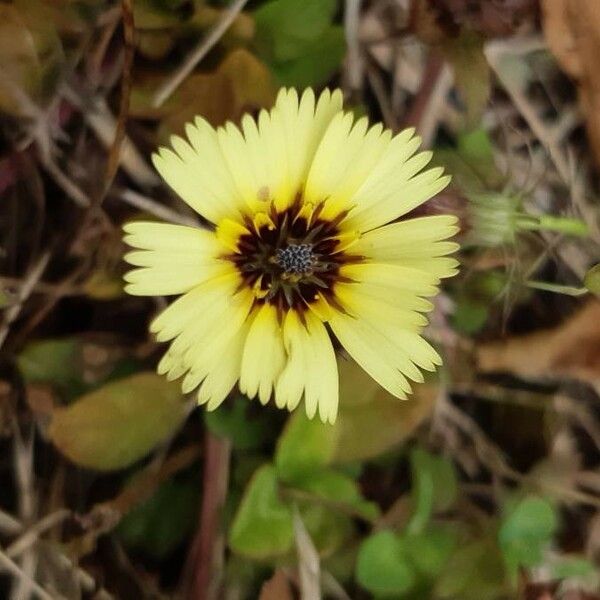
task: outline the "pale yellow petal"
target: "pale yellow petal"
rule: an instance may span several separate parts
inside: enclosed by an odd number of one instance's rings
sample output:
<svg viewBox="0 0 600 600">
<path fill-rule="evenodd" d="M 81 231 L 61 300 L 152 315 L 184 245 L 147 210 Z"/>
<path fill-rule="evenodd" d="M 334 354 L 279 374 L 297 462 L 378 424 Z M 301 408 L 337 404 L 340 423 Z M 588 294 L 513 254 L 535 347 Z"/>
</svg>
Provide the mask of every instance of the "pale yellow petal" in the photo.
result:
<svg viewBox="0 0 600 600">
<path fill-rule="evenodd" d="M 405 214 L 440 191 L 447 185 L 449 178 L 442 177 L 443 169 L 436 168 L 420 173 L 431 159 L 432 154 L 428 151 L 414 155 L 420 143 L 419 137 L 413 137 L 414 130 L 408 129 L 395 136 L 385 148 L 379 159 L 352 198 L 351 203 L 355 205 L 345 223 L 346 228 L 366 231 L 387 223 Z"/>
<path fill-rule="evenodd" d="M 343 283 L 337 285 L 335 289 L 336 299 L 350 314 L 363 314 L 371 318 L 379 318 L 383 321 L 395 324 L 412 331 L 418 331 L 428 324 L 426 317 L 416 310 L 407 307 L 402 297 L 395 299 L 394 291 L 388 289 L 385 300 L 366 293 L 362 284 Z"/>
<path fill-rule="evenodd" d="M 357 282 L 388 287 L 394 290 L 403 290 L 412 292 L 417 295 L 426 296 L 434 296 L 438 290 L 439 278 L 434 274 L 422 270 L 395 264 L 381 263 L 359 263 L 355 264 L 344 265 L 340 270 L 341 275 Z"/>
<path fill-rule="evenodd" d="M 311 419 L 318 410 L 320 419 L 324 422 L 334 423 L 337 418 L 339 386 L 337 364 L 331 340 L 324 325 L 317 317 L 310 313 L 306 313 L 307 333 L 306 361 L 307 363 L 305 397 L 306 414 Z"/>
<path fill-rule="evenodd" d="M 235 192 L 235 185 L 219 146 L 216 133 L 206 121 L 198 117 L 194 124 L 188 124 L 186 131 L 190 142 L 176 136 L 171 138 L 172 149 L 162 147 L 152 158 L 155 166 L 168 185 L 187 203 L 200 214 L 214 223 L 225 217 L 237 218 L 242 203 Z"/>
<path fill-rule="evenodd" d="M 243 351 L 240 382 L 240 390 L 250 398 L 257 396 L 262 404 L 266 404 L 269 400 L 274 385 L 285 365 L 285 353 L 280 325 L 277 318 L 277 310 L 271 305 L 267 303 L 256 310 L 256 314 L 251 324 Z"/>
<path fill-rule="evenodd" d="M 123 239 L 128 245 L 141 250 L 154 250 L 164 252 L 183 252 L 187 251 L 191 253 L 212 254 L 218 251 L 218 244 L 212 231 L 203 228 L 148 221 L 135 221 L 124 224 L 123 229 L 126 234 Z"/>
<path fill-rule="evenodd" d="M 275 402 L 277 407 L 292 410 L 299 404 L 304 390 L 308 368 L 305 359 L 306 349 L 306 332 L 296 312 L 292 310 L 287 313 L 284 323 L 283 337 L 287 358 L 286 364 L 277 381 L 275 389 Z"/>
<path fill-rule="evenodd" d="M 329 323 L 336 337 L 356 362 L 374 379 L 391 394 L 402 399 L 406 399 L 406 395 L 410 390 L 410 386 L 405 378 L 391 361 L 390 344 L 376 335 L 359 319 L 338 313 Z"/>
<path fill-rule="evenodd" d="M 214 362 L 210 371 L 204 380 L 198 392 L 197 399 L 199 404 L 206 404 L 209 411 L 216 409 L 229 394 L 237 382 L 240 375 L 242 354 L 248 329 L 247 324 L 230 341 L 223 353 Z"/>
<path fill-rule="evenodd" d="M 246 323 L 253 301 L 252 293 L 247 291 L 238 293 L 238 301 L 229 305 L 217 318 L 209 319 L 206 327 L 183 354 L 183 361 L 189 371 L 182 384 L 182 389 L 186 393 L 196 388 L 201 381 L 209 374 L 214 367 L 215 359 L 224 355 L 232 339 L 238 336 Z"/>
<path fill-rule="evenodd" d="M 458 248 L 458 244 L 444 241 L 458 233 L 457 218 L 450 215 L 440 215 L 410 219 L 383 226 L 363 234 L 352 246 L 352 251 L 365 256 L 382 262 L 400 260 L 404 258 L 422 258 L 446 255 L 455 252 Z"/>
<path fill-rule="evenodd" d="M 376 125 L 368 130 L 368 121 L 365 116 L 353 124 L 353 114 L 340 112 L 333 118 L 322 139 L 311 165 L 307 178 L 305 193 L 306 201 L 315 204 L 327 200 L 323 216 L 330 218 L 339 212 L 350 208 L 349 200 L 363 183 L 386 150 L 390 142 L 391 134 L 388 130 L 384 131 L 381 124 Z"/>
<path fill-rule="evenodd" d="M 450 181 L 450 176 L 443 176 L 443 168 L 435 167 L 404 181 L 397 179 L 395 184 L 383 182 L 378 194 L 371 196 L 373 201 L 367 204 L 364 199 L 355 197 L 356 207 L 343 222 L 343 227 L 353 230 L 368 231 L 397 219 L 431 198 L 444 189 Z"/>
<path fill-rule="evenodd" d="M 197 337 L 182 355 L 183 362 L 189 371 L 182 383 L 182 390 L 186 393 L 194 390 L 215 367 L 216 362 L 221 361 L 234 339 L 238 338 L 247 327 L 247 319 L 252 303 L 252 294 L 248 291 L 242 299 L 222 312 L 218 319 L 207 319 L 207 325 L 201 336 Z M 247 337 L 244 332 L 243 337 Z"/>
<path fill-rule="evenodd" d="M 175 301 L 153 320 L 150 326 L 150 330 L 157 335 L 158 341 L 166 341 L 172 339 L 184 330 L 188 322 L 193 321 L 197 315 L 202 315 L 214 303 L 218 302 L 222 304 L 227 303 L 239 286 L 239 275 L 233 271 L 199 285 Z"/>
<path fill-rule="evenodd" d="M 260 187 L 248 156 L 248 148 L 243 136 L 239 129 L 229 121 L 225 126 L 218 128 L 217 133 L 219 144 L 227 165 L 235 184 L 237 192 L 237 196 L 243 199 L 246 205 L 253 208 Z"/>
<path fill-rule="evenodd" d="M 165 264 L 161 262 L 155 266 L 137 268 L 125 274 L 124 278 L 127 283 L 124 290 L 133 295 L 149 295 L 153 296 L 164 295 L 175 295 L 185 293 L 200 284 L 213 278 L 232 272 L 233 266 L 223 261 L 216 260 L 209 263 L 199 257 L 195 262 L 182 264 Z"/>
<path fill-rule="evenodd" d="M 220 244 L 213 233 L 204 229 L 160 223 L 146 222 L 136 222 L 125 225 L 125 243 L 140 249 L 124 254 L 124 260 L 134 266 L 143 268 L 130 271 L 124 278 L 130 284 L 125 288 L 129 293 L 140 295 L 176 294 L 184 292 L 223 269 L 217 259 L 220 248 Z"/>
<path fill-rule="evenodd" d="M 339 89 L 332 93 L 328 90 L 323 91 L 316 103 L 314 92 L 310 89 L 306 89 L 299 100 L 295 89 L 280 90 L 275 107 L 272 112 L 272 119 L 281 129 L 284 141 L 286 178 L 275 199 L 277 208 L 282 210 L 289 206 L 297 194 L 303 187 L 318 146 L 329 124 L 336 114 L 342 110 L 342 95 Z"/>
</svg>

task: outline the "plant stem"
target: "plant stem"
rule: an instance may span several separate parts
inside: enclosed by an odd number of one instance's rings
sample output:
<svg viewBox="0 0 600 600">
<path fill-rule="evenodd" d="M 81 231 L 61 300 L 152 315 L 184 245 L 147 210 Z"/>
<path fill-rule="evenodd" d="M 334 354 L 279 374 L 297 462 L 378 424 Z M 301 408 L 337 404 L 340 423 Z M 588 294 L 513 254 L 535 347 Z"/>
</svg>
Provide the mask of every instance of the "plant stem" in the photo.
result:
<svg viewBox="0 0 600 600">
<path fill-rule="evenodd" d="M 187 597 L 191 600 L 216 600 L 218 596 L 224 558 L 225 539 L 221 526 L 221 517 L 228 490 L 231 445 L 229 440 L 218 437 L 207 429 L 205 435 L 205 445 L 202 499 L 199 528 L 191 549 L 192 581 L 190 593 Z"/>
<path fill-rule="evenodd" d="M 584 287 L 569 286 L 540 281 L 528 280 L 525 283 L 529 288 L 572 296 L 576 297 L 584 295 L 588 293 L 588 290 Z"/>
</svg>

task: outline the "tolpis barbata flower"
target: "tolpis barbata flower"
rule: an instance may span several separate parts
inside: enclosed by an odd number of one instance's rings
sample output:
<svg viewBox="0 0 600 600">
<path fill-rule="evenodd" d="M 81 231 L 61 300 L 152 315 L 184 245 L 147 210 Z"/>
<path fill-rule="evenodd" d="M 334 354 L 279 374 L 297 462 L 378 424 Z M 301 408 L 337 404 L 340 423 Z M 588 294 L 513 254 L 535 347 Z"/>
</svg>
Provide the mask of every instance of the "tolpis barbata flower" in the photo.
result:
<svg viewBox="0 0 600 600">
<path fill-rule="evenodd" d="M 422 382 L 422 370 L 432 371 L 442 362 L 436 351 L 420 336 L 432 305 L 426 298 L 436 295 L 441 278 L 455 275 L 457 262 L 449 256 L 458 246 L 446 240 L 457 232 L 456 218 L 446 215 L 406 219 L 401 218 L 444 188 L 450 180 L 439 167 L 423 170 L 431 158 L 431 152 L 417 152 L 420 142 L 411 128 L 394 136 L 392 132 L 342 110 L 342 92 L 325 90 L 317 99 L 310 88 L 299 97 L 295 89 L 282 89 L 272 111 L 263 110 L 256 119 L 244 115 L 240 129 L 231 123 L 215 130 L 201 117 L 186 126 L 186 139 L 175 137 L 152 158 L 159 173 L 180 197 L 209 222 L 205 228 L 149 222 L 132 222 L 125 225 L 125 242 L 136 249 L 124 257 L 135 268 L 126 275 L 128 293 L 136 295 L 181 295 L 150 324 L 159 342 L 172 342 L 157 369 L 172 379 L 184 376 L 182 386 L 186 393 L 198 388 L 197 399 L 210 410 L 218 407 L 237 384 L 246 396 L 293 411 L 303 399 L 307 416 L 334 423 L 338 408 L 338 377 L 333 338 L 387 391 L 402 399 L 412 390 L 409 381 Z"/>
</svg>

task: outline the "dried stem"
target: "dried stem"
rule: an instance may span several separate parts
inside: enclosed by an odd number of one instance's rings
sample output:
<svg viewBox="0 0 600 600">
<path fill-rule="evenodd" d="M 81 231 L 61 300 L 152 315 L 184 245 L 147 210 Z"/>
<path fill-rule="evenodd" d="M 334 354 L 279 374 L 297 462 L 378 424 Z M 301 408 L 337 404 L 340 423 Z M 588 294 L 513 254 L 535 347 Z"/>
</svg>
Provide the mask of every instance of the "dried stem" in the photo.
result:
<svg viewBox="0 0 600 600">
<path fill-rule="evenodd" d="M 13 575 L 18 581 L 22 581 L 27 585 L 31 592 L 43 600 L 56 600 L 48 593 L 35 581 L 26 573 L 11 559 L 0 549 L 0 565 Z"/>
<path fill-rule="evenodd" d="M 205 447 L 202 502 L 199 529 L 191 549 L 190 564 L 192 571 L 192 586 L 188 597 L 192 600 L 217 600 L 224 556 L 224 535 L 220 528 L 221 514 L 227 495 L 231 449 L 230 441 L 219 437 L 206 430 Z"/>
<path fill-rule="evenodd" d="M 153 98 L 152 104 L 155 108 L 161 106 L 172 94 L 183 81 L 216 44 L 224 34 L 244 7 L 248 0 L 235 0 L 227 10 L 221 19 L 209 33 L 191 52 L 177 71 L 158 89 Z"/>
<path fill-rule="evenodd" d="M 38 260 L 35 265 L 31 269 L 25 278 L 22 285 L 19 290 L 17 302 L 5 311 L 4 321 L 0 330 L 0 347 L 2 346 L 9 332 L 11 325 L 18 316 L 24 303 L 33 291 L 36 285 L 42 276 L 50 259 L 50 252 L 46 251 Z"/>
</svg>

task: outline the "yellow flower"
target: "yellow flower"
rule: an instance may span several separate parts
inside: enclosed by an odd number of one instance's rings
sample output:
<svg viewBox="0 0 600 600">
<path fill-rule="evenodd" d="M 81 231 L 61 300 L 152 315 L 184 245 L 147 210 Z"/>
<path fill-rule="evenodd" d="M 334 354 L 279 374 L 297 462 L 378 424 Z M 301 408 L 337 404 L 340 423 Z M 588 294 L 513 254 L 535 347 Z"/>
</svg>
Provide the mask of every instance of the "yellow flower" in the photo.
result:
<svg viewBox="0 0 600 600">
<path fill-rule="evenodd" d="M 173 340 L 157 370 L 173 379 L 184 375 L 183 390 L 188 393 L 199 386 L 198 401 L 210 410 L 218 407 L 238 382 L 241 392 L 266 404 L 272 396 L 277 407 L 294 410 L 303 398 L 307 415 L 334 423 L 338 406 L 338 380 L 336 360 L 330 333 L 375 380 L 393 395 L 404 399 L 411 389 L 408 380 L 422 382 L 421 369 L 432 370 L 442 362 L 434 349 L 420 336 L 427 321 L 423 314 L 433 307 L 426 297 L 435 295 L 441 278 L 455 274 L 457 262 L 449 256 L 458 246 L 445 240 L 457 231 L 455 216 L 432 216 L 396 221 L 448 185 L 440 167 L 422 171 L 432 157 L 430 152 L 416 153 L 421 142 L 412 129 L 393 136 L 391 132 L 342 110 L 342 93 L 325 90 L 317 100 L 310 88 L 299 97 L 295 89 L 283 89 L 271 111 L 262 110 L 256 121 L 246 114 L 239 128 L 230 123 L 216 130 L 200 117 L 186 127 L 187 140 L 173 136 L 171 149 L 161 147 L 153 162 L 167 183 L 210 224 L 206 229 L 140 221 L 125 225 L 125 241 L 135 249 L 124 258 L 137 268 L 126 274 L 128 292 L 135 295 L 182 295 L 151 323 L 151 330 L 161 342 Z"/>
</svg>

